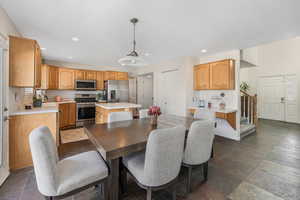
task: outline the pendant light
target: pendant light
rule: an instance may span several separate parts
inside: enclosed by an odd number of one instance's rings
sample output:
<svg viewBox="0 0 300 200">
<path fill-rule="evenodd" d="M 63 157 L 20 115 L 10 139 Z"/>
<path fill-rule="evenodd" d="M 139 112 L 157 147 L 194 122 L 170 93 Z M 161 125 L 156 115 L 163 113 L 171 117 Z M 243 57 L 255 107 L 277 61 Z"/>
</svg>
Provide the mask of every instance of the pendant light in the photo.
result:
<svg viewBox="0 0 300 200">
<path fill-rule="evenodd" d="M 133 24 L 133 33 L 134 31 L 133 40 L 133 50 L 126 56 L 120 59 L 119 60 L 118 62 L 123 66 L 145 66 L 146 64 L 144 60 L 145 59 L 142 59 L 136 51 L 136 47 L 135 32 L 135 27 L 138 22 L 138 20 L 137 18 L 133 18 L 129 21 Z"/>
</svg>

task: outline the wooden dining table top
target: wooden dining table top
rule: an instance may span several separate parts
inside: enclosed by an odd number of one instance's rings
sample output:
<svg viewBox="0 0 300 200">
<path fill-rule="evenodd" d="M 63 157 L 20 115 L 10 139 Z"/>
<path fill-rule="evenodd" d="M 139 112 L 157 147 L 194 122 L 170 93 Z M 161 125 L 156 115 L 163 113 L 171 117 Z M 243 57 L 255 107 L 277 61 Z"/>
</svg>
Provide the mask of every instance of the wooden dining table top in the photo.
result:
<svg viewBox="0 0 300 200">
<path fill-rule="evenodd" d="M 156 129 L 167 128 L 176 127 L 174 126 L 182 125 L 188 130 L 194 120 L 192 117 L 185 117 L 170 115 L 162 115 L 158 117 L 158 122 L 157 126 L 152 126 L 150 118 L 137 119 L 126 121 L 115 122 L 111 123 L 99 124 L 88 125 L 84 127 L 85 132 L 88 136 L 91 141 L 95 146 L 105 160 L 110 160 L 122 157 L 127 155 L 133 152 L 136 152 L 145 149 L 148 137 L 151 131 Z"/>
</svg>

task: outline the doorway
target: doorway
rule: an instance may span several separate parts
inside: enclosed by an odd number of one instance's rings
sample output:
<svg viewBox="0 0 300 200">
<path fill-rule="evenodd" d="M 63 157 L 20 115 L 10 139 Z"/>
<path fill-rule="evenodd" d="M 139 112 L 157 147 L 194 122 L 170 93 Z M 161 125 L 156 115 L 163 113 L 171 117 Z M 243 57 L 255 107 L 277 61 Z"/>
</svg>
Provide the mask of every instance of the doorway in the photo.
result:
<svg viewBox="0 0 300 200">
<path fill-rule="evenodd" d="M 258 94 L 260 105 L 260 118 L 289 122 L 296 123 L 298 122 L 298 85 L 297 78 L 295 74 L 289 75 L 282 75 L 266 77 L 261 77 L 259 80 L 259 94 Z"/>
<path fill-rule="evenodd" d="M 145 109 L 153 105 L 153 73 L 148 73 L 150 74 L 145 74 L 137 77 L 137 103 L 143 106 L 141 107 Z"/>
</svg>

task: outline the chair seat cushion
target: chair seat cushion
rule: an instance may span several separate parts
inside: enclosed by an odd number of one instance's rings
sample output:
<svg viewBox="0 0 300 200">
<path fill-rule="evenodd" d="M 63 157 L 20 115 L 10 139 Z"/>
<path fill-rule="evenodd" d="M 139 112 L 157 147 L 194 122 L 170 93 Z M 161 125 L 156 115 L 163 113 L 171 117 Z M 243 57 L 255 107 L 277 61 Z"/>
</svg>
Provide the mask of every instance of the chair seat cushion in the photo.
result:
<svg viewBox="0 0 300 200">
<path fill-rule="evenodd" d="M 141 184 L 145 185 L 143 175 L 144 177 L 144 170 L 145 156 L 145 152 L 138 152 L 129 155 L 125 157 L 123 157 L 123 163 L 124 165 L 130 172 Z"/>
<path fill-rule="evenodd" d="M 59 179 L 58 182 L 57 195 L 61 195 L 71 191 L 82 187 L 97 181 L 100 181 L 108 176 L 108 171 L 107 166 L 99 154 L 95 150 L 87 152 L 72 156 L 62 160 L 58 162 L 57 167 L 57 174 Z"/>
</svg>

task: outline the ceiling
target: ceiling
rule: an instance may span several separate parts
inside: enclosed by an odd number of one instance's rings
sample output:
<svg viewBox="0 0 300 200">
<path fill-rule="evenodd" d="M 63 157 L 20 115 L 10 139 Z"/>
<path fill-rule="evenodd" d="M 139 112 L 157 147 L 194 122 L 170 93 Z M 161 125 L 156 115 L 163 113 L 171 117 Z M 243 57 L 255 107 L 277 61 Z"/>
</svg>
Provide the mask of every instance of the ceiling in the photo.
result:
<svg viewBox="0 0 300 200">
<path fill-rule="evenodd" d="M 141 21 L 137 25 L 137 50 L 151 65 L 179 56 L 200 56 L 202 49 L 207 49 L 207 54 L 223 51 L 254 46 L 263 43 L 292 37 L 300 35 L 300 28 L 299 24 L 300 14 L 300 0 L 187 0 L 51 0 L 0 0 L 0 4 L 7 12 L 23 36 L 36 39 L 44 49 L 43 55 L 46 59 L 102 66 L 119 66 L 117 60 L 131 51 L 132 27 L 129 23 L 129 18 L 136 17 Z M 77 42 L 72 41 L 72 36 L 81 39 Z M 145 56 L 145 52 L 151 55 Z"/>
</svg>

